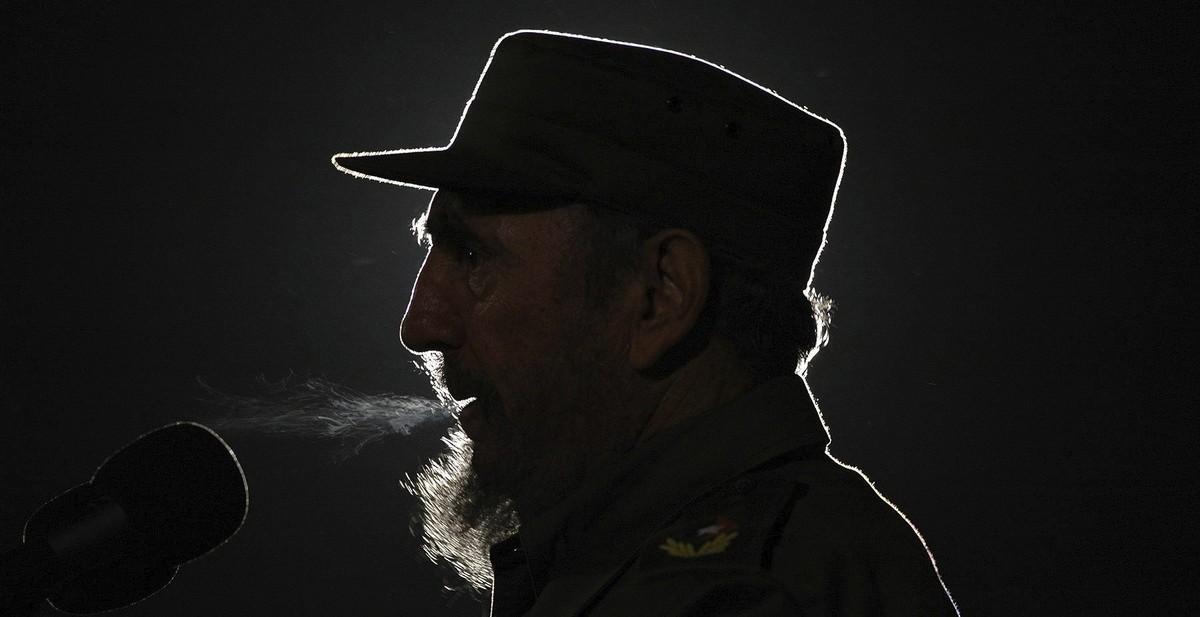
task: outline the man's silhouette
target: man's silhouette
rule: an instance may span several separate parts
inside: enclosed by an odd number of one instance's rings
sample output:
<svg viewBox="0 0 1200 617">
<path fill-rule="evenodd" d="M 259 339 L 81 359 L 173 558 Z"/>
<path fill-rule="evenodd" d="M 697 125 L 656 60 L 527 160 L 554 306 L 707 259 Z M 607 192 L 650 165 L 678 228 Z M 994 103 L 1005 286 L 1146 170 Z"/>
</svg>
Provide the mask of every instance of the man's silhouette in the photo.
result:
<svg viewBox="0 0 1200 617">
<path fill-rule="evenodd" d="M 713 64 L 665 50 L 556 33 L 521 30 L 499 40 L 449 147 L 337 155 L 335 165 L 359 176 L 439 190 L 414 229 L 429 249 L 400 331 L 403 344 L 423 357 L 440 396 L 460 409 L 445 453 L 411 483 L 423 504 L 423 534 L 430 557 L 450 563 L 475 588 L 491 591 L 491 615 L 955 615 L 920 537 L 860 476 L 827 456 L 827 434 L 800 374 L 824 336 L 826 302 L 810 285 L 844 164 L 845 140 L 839 127 Z"/>
</svg>

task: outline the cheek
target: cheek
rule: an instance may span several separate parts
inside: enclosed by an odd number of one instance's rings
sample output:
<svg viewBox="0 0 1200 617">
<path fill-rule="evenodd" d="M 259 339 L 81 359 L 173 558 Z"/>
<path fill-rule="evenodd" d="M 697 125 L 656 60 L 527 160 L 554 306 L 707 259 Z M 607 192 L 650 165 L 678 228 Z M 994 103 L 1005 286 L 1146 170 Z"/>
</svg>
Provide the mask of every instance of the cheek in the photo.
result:
<svg viewBox="0 0 1200 617">
<path fill-rule="evenodd" d="M 550 345 L 572 322 L 576 321 L 584 308 L 580 298 L 565 289 L 561 274 L 548 263 L 541 267 L 510 267 L 480 268 L 473 283 L 479 291 L 471 314 L 481 341 L 488 341 L 491 352 L 500 355 L 519 357 L 525 354 L 533 353 Z"/>
<path fill-rule="evenodd" d="M 467 274 L 466 279 L 466 285 L 469 292 L 476 301 L 484 304 L 494 294 L 496 276 L 493 268 L 485 267 L 476 268 Z"/>
<path fill-rule="evenodd" d="M 572 351 L 570 341 L 579 334 L 573 331 L 581 307 L 571 309 L 540 289 L 524 288 L 512 294 L 495 294 L 486 301 L 478 304 L 472 320 L 471 344 L 487 377 L 500 395 L 506 407 L 538 406 L 542 398 L 551 394 L 564 356 Z"/>
<path fill-rule="evenodd" d="M 494 296 L 478 304 L 473 321 L 473 340 L 482 360 L 498 373 L 494 377 L 504 379 L 504 373 L 521 372 L 521 368 L 547 353 L 550 340 L 554 338 L 550 333 L 556 318 L 545 304 L 533 301 L 528 298 L 507 298 Z"/>
</svg>

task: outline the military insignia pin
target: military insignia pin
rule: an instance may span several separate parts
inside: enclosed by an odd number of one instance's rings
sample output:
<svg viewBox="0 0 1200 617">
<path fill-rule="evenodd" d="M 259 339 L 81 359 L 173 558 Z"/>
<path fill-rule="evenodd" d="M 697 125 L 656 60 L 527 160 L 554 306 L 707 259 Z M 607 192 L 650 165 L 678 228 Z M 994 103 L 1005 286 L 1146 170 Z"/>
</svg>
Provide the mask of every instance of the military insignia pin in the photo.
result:
<svg viewBox="0 0 1200 617">
<path fill-rule="evenodd" d="M 682 558 L 693 558 L 722 553 L 729 547 L 731 542 L 738 535 L 736 522 L 719 516 L 714 524 L 699 529 L 695 532 L 696 542 L 681 540 L 669 537 L 658 547 L 671 556 Z"/>
</svg>

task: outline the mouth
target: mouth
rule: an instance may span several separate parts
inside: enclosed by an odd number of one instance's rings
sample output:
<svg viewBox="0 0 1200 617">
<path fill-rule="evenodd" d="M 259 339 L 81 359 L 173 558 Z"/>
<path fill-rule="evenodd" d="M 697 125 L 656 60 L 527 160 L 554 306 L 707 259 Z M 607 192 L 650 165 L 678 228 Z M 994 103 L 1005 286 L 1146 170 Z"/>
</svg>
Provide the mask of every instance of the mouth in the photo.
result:
<svg viewBox="0 0 1200 617">
<path fill-rule="evenodd" d="M 484 429 L 483 406 L 483 399 L 476 397 L 467 404 L 463 406 L 458 415 L 459 422 L 465 434 L 473 441 L 477 441 Z"/>
</svg>

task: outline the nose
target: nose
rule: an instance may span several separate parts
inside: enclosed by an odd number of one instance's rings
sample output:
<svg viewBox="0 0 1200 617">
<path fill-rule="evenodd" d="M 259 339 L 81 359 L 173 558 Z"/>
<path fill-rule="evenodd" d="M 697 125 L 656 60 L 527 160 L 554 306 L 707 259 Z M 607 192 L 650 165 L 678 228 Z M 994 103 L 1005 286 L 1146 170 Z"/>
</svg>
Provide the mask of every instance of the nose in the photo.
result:
<svg viewBox="0 0 1200 617">
<path fill-rule="evenodd" d="M 402 344 L 413 353 L 458 349 L 463 343 L 463 331 L 461 317 L 455 305 L 452 286 L 448 282 L 446 259 L 438 259 L 432 250 L 426 257 L 413 288 L 409 304 L 401 325 L 400 336 Z"/>
</svg>

